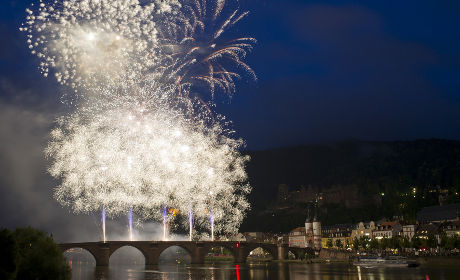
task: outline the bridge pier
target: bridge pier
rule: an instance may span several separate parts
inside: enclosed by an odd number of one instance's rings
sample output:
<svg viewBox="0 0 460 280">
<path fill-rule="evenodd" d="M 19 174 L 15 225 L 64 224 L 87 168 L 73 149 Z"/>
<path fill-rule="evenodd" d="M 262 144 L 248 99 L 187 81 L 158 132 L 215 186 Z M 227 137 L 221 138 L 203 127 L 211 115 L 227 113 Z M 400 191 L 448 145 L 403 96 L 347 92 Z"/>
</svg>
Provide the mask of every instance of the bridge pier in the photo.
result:
<svg viewBox="0 0 460 280">
<path fill-rule="evenodd" d="M 110 254 L 110 249 L 107 247 L 99 246 L 101 247 L 96 250 L 92 250 L 92 253 L 96 261 L 96 266 L 108 266 L 111 253 Z"/>
<path fill-rule="evenodd" d="M 156 247 L 151 247 L 144 253 L 145 259 L 145 265 L 149 265 L 149 266 L 158 264 L 159 257 L 161 253 L 160 248 Z"/>
<path fill-rule="evenodd" d="M 195 245 L 194 248 L 191 248 L 191 253 L 190 251 L 191 257 L 191 263 L 194 264 L 204 264 L 204 260 L 206 252 L 204 252 L 204 243 L 196 243 L 196 247 Z"/>
<path fill-rule="evenodd" d="M 235 254 L 234 259 L 235 263 L 244 263 L 247 261 L 247 257 L 250 252 L 250 251 L 245 245 L 240 243 L 238 247 L 235 250 Z"/>
<path fill-rule="evenodd" d="M 282 244 L 277 246 L 277 260 L 285 260 L 286 256 L 288 252 L 288 245 Z"/>
</svg>

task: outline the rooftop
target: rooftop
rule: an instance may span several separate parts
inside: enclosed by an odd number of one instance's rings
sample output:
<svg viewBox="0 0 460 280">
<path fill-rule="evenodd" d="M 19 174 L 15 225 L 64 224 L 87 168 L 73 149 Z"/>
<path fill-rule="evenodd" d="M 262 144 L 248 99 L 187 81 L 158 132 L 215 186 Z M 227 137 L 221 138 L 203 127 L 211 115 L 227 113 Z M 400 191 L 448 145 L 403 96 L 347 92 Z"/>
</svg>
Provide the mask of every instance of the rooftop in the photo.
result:
<svg viewBox="0 0 460 280">
<path fill-rule="evenodd" d="M 456 220 L 460 213 L 460 203 L 456 204 L 452 204 L 443 206 L 436 206 L 426 207 L 421 210 L 417 213 L 417 222 L 439 222 L 443 221 Z"/>
</svg>

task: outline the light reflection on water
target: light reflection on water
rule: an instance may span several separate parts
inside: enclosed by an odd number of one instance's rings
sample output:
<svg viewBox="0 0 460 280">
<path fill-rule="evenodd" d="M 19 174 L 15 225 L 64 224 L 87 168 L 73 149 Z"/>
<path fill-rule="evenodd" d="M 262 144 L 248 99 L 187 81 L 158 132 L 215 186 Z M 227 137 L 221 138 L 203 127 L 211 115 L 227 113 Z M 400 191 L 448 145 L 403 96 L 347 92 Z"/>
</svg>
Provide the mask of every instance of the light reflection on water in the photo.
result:
<svg viewBox="0 0 460 280">
<path fill-rule="evenodd" d="M 285 263 L 272 262 L 268 263 L 253 263 L 236 265 L 229 263 L 197 265 L 178 265 L 166 264 L 154 266 L 134 265 L 122 265 L 106 267 L 97 267 L 87 262 L 74 262 L 72 266 L 72 280 L 89 279 L 127 279 L 132 280 L 143 279 L 150 280 L 203 279 L 215 280 L 222 279 L 235 279 L 239 280 L 252 279 L 272 279 L 285 280 L 289 279 L 334 280 L 394 280 L 399 279 L 422 280 L 444 280 L 457 279 L 460 271 L 457 267 L 443 267 L 395 268 L 377 268 L 369 269 L 341 263 L 319 264 Z"/>
<path fill-rule="evenodd" d="M 134 248 L 127 246 L 119 249 L 111 255 L 109 267 L 96 267 L 94 257 L 87 251 L 80 249 L 70 250 L 64 254 L 71 263 L 73 280 L 93 279 L 102 280 L 136 280 L 143 279 L 147 280 L 206 279 L 210 280 L 229 279 L 243 280 L 250 279 L 265 279 L 286 280 L 290 279 L 329 280 L 397 280 L 401 279 L 416 280 L 449 280 L 460 279 L 460 266 L 454 264 L 449 266 L 445 265 L 441 267 L 433 265 L 414 268 L 367 268 L 341 263 L 317 263 L 313 264 L 278 262 L 267 262 L 251 263 L 235 265 L 231 262 L 199 265 L 190 265 L 190 255 L 183 249 L 173 246 L 163 251 L 159 258 L 160 264 L 155 266 L 144 266 L 145 260 L 141 252 Z M 441 258 L 440 264 L 444 263 Z"/>
</svg>

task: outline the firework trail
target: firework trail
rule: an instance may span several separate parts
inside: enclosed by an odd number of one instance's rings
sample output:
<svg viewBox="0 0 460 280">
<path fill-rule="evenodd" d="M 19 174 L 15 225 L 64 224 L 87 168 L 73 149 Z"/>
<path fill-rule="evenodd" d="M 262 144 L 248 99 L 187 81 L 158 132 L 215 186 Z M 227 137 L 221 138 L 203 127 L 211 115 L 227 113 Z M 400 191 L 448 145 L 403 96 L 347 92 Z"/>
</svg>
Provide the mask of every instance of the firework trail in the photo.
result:
<svg viewBox="0 0 460 280">
<path fill-rule="evenodd" d="M 193 228 L 194 220 L 193 211 L 191 210 L 190 209 L 188 213 L 189 221 L 189 241 L 192 241 L 193 233 Z"/>
<path fill-rule="evenodd" d="M 102 228 L 103 241 L 106 242 L 106 230 L 105 232 L 106 228 L 105 225 L 106 217 L 105 208 L 106 207 L 102 206 L 101 216 Z"/>
<path fill-rule="evenodd" d="M 163 241 L 166 241 L 167 239 L 167 210 L 166 206 L 163 206 Z"/>
<path fill-rule="evenodd" d="M 133 226 L 132 222 L 133 210 L 132 206 L 129 207 L 128 218 L 128 230 L 130 241 L 133 241 Z"/>
<path fill-rule="evenodd" d="M 209 218 L 210 223 L 211 235 L 211 241 L 214 241 L 214 217 L 212 211 L 210 211 Z"/>
</svg>

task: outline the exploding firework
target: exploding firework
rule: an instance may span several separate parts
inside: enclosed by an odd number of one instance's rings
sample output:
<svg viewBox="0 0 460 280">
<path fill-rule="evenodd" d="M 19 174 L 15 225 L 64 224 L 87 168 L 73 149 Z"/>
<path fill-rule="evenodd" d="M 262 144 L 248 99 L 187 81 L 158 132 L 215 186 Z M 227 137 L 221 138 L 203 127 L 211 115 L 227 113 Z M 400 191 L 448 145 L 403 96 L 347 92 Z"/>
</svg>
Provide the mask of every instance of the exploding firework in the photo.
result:
<svg viewBox="0 0 460 280">
<path fill-rule="evenodd" d="M 197 0 L 195 1 L 187 1 L 183 4 L 179 14 L 173 16 L 165 15 L 167 24 L 159 26 L 159 38 L 164 56 L 164 77 L 174 81 L 179 89 L 189 93 L 188 89 L 199 82 L 203 82 L 210 87 L 212 96 L 217 88 L 231 95 L 235 90 L 234 80 L 242 78 L 239 73 L 241 69 L 256 79 L 255 72 L 243 60 L 252 49 L 256 39 L 249 37 L 223 39 L 223 34 L 246 16 L 249 12 L 241 12 L 227 7 L 225 0 L 215 1 Z M 230 10 L 224 18 L 223 14 L 225 10 Z"/>
<path fill-rule="evenodd" d="M 148 76 L 153 76 L 155 80 L 175 84 L 178 93 L 185 98 L 189 96 L 191 86 L 203 82 L 209 86 L 213 96 L 216 87 L 229 94 L 235 91 L 235 79 L 241 78 L 240 69 L 248 73 L 256 80 L 255 72 L 243 61 L 247 53 L 251 51 L 256 40 L 250 37 L 223 39 L 222 35 L 229 29 L 246 16 L 248 12 L 241 12 L 227 8 L 226 1 L 193 1 L 155 0 L 142 5 L 138 0 L 115 1 L 111 0 L 55 0 L 50 6 L 40 2 L 39 8 L 35 11 L 27 8 L 27 22 L 19 29 L 27 33 L 27 43 L 32 53 L 40 59 L 40 71 L 47 77 L 52 71 L 59 83 L 70 86 L 76 90 L 89 89 L 92 94 L 107 94 L 143 81 Z M 227 10 L 226 16 L 220 16 Z"/>
<path fill-rule="evenodd" d="M 29 47 L 32 53 L 40 59 L 40 69 L 44 76 L 49 76 L 50 68 L 54 68 L 54 75 L 61 84 L 69 85 L 74 89 L 91 88 L 98 86 L 111 86 L 118 87 L 134 82 L 144 75 L 147 70 L 155 67 L 158 55 L 156 51 L 158 47 L 157 33 L 155 15 L 162 12 L 172 11 L 172 6 L 179 4 L 174 1 L 156 1 L 143 5 L 137 0 L 116 1 L 112 0 L 55 0 L 52 4 L 48 5 L 40 1 L 39 8 L 35 11 L 27 9 L 27 22 L 19 29 L 27 33 Z"/>
<path fill-rule="evenodd" d="M 249 37 L 224 39 L 224 33 L 248 14 L 231 9 L 224 0 L 213 1 L 163 0 L 55 0 L 48 5 L 40 1 L 37 9 L 27 9 L 27 21 L 20 29 L 27 33 L 27 42 L 31 51 L 40 61 L 39 67 L 44 76 L 54 75 L 59 83 L 70 87 L 79 94 L 71 94 L 67 104 L 75 105 L 75 111 L 68 116 L 59 118 L 46 151 L 51 161 L 50 174 L 61 181 L 55 192 L 56 200 L 78 213 L 87 213 L 103 209 L 103 219 L 133 212 L 142 219 L 163 220 L 165 235 L 167 223 L 177 222 L 193 231 L 188 217 L 193 217 L 193 226 L 198 229 L 211 228 L 211 235 L 236 232 L 249 206 L 245 197 L 250 191 L 244 167 L 248 159 L 239 152 L 244 143 L 239 139 L 232 138 L 224 118 L 211 112 L 212 101 L 205 101 L 193 93 L 195 88 L 203 83 L 209 86 L 212 98 L 216 88 L 230 94 L 236 90 L 234 80 L 240 78 L 239 69 L 243 69 L 255 79 L 255 74 L 243 60 L 252 49 L 255 39 Z M 161 211 L 167 207 L 176 208 L 180 216 L 169 217 Z"/>
<path fill-rule="evenodd" d="M 231 232 L 235 225 L 240 223 L 244 212 L 249 206 L 244 197 L 248 191 L 248 186 L 244 185 L 246 178 L 244 168 L 247 157 L 241 156 L 238 150 L 242 142 L 222 135 L 222 130 L 217 126 L 211 128 L 199 127 L 178 115 L 172 117 L 168 111 L 145 112 L 140 109 L 135 112 L 131 110 L 120 110 L 99 115 L 95 119 L 83 120 L 76 116 L 61 121 L 59 127 L 52 132 L 52 139 L 47 150 L 52 162 L 49 172 L 62 182 L 56 189 L 55 196 L 63 205 L 71 207 L 75 212 L 89 212 L 96 211 L 103 205 L 108 216 L 114 216 L 124 213 L 131 207 L 145 218 L 151 217 L 160 220 L 163 204 L 173 207 L 186 214 L 191 208 L 197 220 L 207 220 L 207 212 L 212 209 L 217 223 L 225 220 L 218 232 Z M 229 210 L 236 205 L 239 209 Z M 226 215 L 237 215 L 230 218 Z"/>
</svg>

